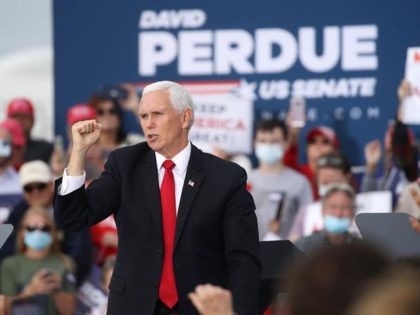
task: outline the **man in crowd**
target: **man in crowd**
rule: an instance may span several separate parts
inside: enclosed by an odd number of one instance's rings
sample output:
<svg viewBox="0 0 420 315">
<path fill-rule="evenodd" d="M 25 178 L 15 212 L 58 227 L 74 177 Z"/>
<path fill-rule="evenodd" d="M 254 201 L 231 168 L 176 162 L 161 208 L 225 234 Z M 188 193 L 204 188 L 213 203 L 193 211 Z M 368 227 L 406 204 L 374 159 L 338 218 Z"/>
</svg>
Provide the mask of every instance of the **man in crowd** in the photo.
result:
<svg viewBox="0 0 420 315">
<path fill-rule="evenodd" d="M 6 222 L 16 227 L 20 224 L 21 220 L 26 212 L 31 207 L 42 207 L 53 217 L 53 210 L 52 206 L 54 194 L 54 186 L 52 173 L 48 165 L 44 162 L 40 160 L 27 162 L 23 164 L 19 172 L 20 182 L 23 192 L 24 199 L 13 208 L 9 217 Z M 89 272 L 91 264 L 92 249 L 88 230 L 80 232 L 63 233 L 60 246 L 62 251 L 72 257 L 77 264 L 76 277 L 79 285 Z M 15 253 L 16 235 L 16 229 L 10 236 L 2 248 L 0 258 L 2 258 Z"/>
<path fill-rule="evenodd" d="M 3 127 L 0 127 L 0 223 L 5 222 L 9 216 L 11 210 L 22 198 L 22 189 L 20 184 L 19 177 L 17 173 L 11 164 L 12 152 L 12 143 L 11 136 L 8 130 Z"/>
<path fill-rule="evenodd" d="M 296 246 L 303 252 L 309 252 L 314 251 L 324 246 L 333 245 L 340 245 L 350 243 L 360 239 L 347 232 L 353 220 L 355 213 L 355 194 L 353 188 L 346 183 L 334 184 L 329 185 L 322 199 L 322 210 L 324 222 L 324 229 L 309 236 L 302 238 L 295 242 Z"/>
<path fill-rule="evenodd" d="M 310 185 L 305 177 L 292 169 L 283 165 L 283 157 L 286 149 L 287 137 L 288 136 L 285 124 L 281 121 L 276 119 L 270 120 L 262 121 L 257 128 L 255 138 L 255 154 L 259 162 L 259 166 L 249 174 L 249 187 L 255 201 L 260 240 L 276 239 L 280 236 L 284 238 L 288 235 L 298 209 L 312 201 L 312 195 Z"/>
<path fill-rule="evenodd" d="M 332 153 L 321 156 L 318 160 L 316 173 L 317 177 L 318 196 L 324 197 L 326 190 L 330 184 L 337 183 L 346 183 L 351 184 L 352 180 L 351 169 L 350 165 L 346 158 L 341 154 L 337 153 Z M 321 202 L 318 200 L 300 208 L 296 216 L 289 235 L 289 239 L 295 240 L 303 236 L 307 236 L 315 232 L 323 229 L 323 223 L 321 215 Z"/>
<path fill-rule="evenodd" d="M 246 172 L 235 164 L 204 153 L 191 144 L 187 137 L 193 121 L 193 104 L 190 96 L 183 86 L 169 81 L 160 81 L 145 87 L 139 107 L 140 120 L 147 142 L 122 148 L 111 152 L 102 175 L 84 190 L 84 168 L 85 154 L 100 136 L 100 126 L 93 120 L 75 123 L 72 128 L 73 145 L 69 163 L 62 180 L 58 180 L 55 202 L 55 214 L 62 226 L 73 229 L 81 229 L 97 223 L 114 213 L 118 230 L 119 244 L 117 260 L 110 286 L 108 314 L 172 314 L 196 314 L 186 295 L 199 284 L 209 282 L 232 290 L 235 311 L 242 315 L 255 314 L 260 273 L 257 225 L 252 197 L 246 190 Z"/>
<path fill-rule="evenodd" d="M 31 136 L 31 132 L 35 122 L 34 107 L 32 103 L 29 99 L 23 98 L 15 98 L 9 102 L 7 109 L 7 116 L 16 120 L 20 123 L 24 131 L 26 142 L 26 147 L 24 153 L 23 159 L 25 162 L 35 160 L 42 160 L 47 163 L 48 163 L 51 156 L 53 152 L 53 145 L 45 140 L 35 139 Z"/>
<path fill-rule="evenodd" d="M 316 177 L 317 161 L 321 155 L 337 152 L 339 147 L 339 142 L 335 131 L 327 126 L 321 125 L 311 129 L 306 136 L 306 157 L 307 163 L 302 165 L 298 163 L 298 159 L 299 155 L 298 146 L 296 141 L 292 142 L 286 153 L 285 160 L 286 165 L 295 169 L 306 176 L 311 185 L 313 196 L 316 201 L 319 197 Z M 296 134 L 294 137 L 297 138 Z"/>
</svg>

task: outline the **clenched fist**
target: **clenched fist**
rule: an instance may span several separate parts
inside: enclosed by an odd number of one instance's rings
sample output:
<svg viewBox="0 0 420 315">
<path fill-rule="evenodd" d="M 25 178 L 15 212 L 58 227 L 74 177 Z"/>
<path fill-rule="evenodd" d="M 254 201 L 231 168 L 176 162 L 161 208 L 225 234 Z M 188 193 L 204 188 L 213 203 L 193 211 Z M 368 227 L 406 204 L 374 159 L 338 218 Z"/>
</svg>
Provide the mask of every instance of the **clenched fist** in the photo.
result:
<svg viewBox="0 0 420 315">
<path fill-rule="evenodd" d="M 94 120 L 87 120 L 85 121 L 80 121 L 74 124 L 73 125 L 71 130 L 72 134 L 73 150 L 76 150 L 86 152 L 98 139 L 100 135 L 100 125 Z"/>
</svg>

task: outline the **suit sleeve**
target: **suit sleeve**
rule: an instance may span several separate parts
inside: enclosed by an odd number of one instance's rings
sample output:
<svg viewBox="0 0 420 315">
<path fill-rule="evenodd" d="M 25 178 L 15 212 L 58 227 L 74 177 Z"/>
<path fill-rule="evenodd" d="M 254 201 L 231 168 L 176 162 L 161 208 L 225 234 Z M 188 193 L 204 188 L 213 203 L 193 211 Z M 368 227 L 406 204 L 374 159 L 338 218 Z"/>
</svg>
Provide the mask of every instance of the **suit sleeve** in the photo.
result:
<svg viewBox="0 0 420 315">
<path fill-rule="evenodd" d="M 121 177 L 115 157 L 115 153 L 111 153 L 105 165 L 105 169 L 102 173 L 100 177 L 92 182 L 87 189 L 83 186 L 67 195 L 58 195 L 58 188 L 61 183 L 61 179 L 56 180 L 54 207 L 54 214 L 58 225 L 62 228 L 73 230 L 79 230 L 84 229 L 101 221 L 118 210 L 120 202 L 121 188 Z"/>
<path fill-rule="evenodd" d="M 234 308 L 236 313 L 241 314 L 255 314 L 259 287 L 261 268 L 259 257 L 259 246 L 257 221 L 255 213 L 255 205 L 252 197 L 246 189 L 246 172 L 241 168 L 234 168 L 239 170 L 233 182 L 226 205 L 224 221 L 225 241 L 225 246 L 229 277 L 228 288 L 232 291 L 234 302 Z"/>
</svg>

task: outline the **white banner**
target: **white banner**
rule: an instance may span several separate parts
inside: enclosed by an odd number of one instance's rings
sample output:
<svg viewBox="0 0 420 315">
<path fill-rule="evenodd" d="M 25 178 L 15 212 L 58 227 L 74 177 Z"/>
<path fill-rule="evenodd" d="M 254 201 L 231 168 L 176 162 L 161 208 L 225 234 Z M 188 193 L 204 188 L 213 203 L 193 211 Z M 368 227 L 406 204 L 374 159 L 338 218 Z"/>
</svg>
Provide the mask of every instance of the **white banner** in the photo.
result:
<svg viewBox="0 0 420 315">
<path fill-rule="evenodd" d="M 402 122 L 409 124 L 420 124 L 420 47 L 411 47 L 413 48 L 408 48 L 407 55 L 405 74 L 405 79 L 409 81 L 411 85 L 411 96 L 406 97 L 402 105 Z"/>
<path fill-rule="evenodd" d="M 205 152 L 212 152 L 215 147 L 230 154 L 249 154 L 252 152 L 253 102 L 249 97 L 245 96 L 238 90 L 239 82 L 185 84 L 193 99 L 195 106 L 195 116 L 194 124 L 190 132 L 190 140 Z"/>
</svg>

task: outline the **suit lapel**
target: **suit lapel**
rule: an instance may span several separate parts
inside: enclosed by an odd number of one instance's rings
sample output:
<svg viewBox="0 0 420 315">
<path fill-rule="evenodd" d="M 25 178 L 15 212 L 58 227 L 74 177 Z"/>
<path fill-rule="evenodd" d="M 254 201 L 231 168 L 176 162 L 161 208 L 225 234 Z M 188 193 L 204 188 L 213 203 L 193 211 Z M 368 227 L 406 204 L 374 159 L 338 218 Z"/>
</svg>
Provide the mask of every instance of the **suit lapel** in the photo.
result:
<svg viewBox="0 0 420 315">
<path fill-rule="evenodd" d="M 140 174 L 138 175 L 145 194 L 147 204 L 160 239 L 162 239 L 162 221 L 160 197 L 160 193 L 157 170 L 156 161 L 154 151 L 150 150 L 145 156 L 141 163 L 140 168 Z"/>
<path fill-rule="evenodd" d="M 197 195 L 204 178 L 204 176 L 202 164 L 201 151 L 192 145 L 191 156 L 188 164 L 187 171 L 182 191 L 181 198 L 178 210 L 176 226 L 175 240 L 174 249 L 175 249 L 180 237 L 183 227 L 192 205 Z"/>
</svg>

